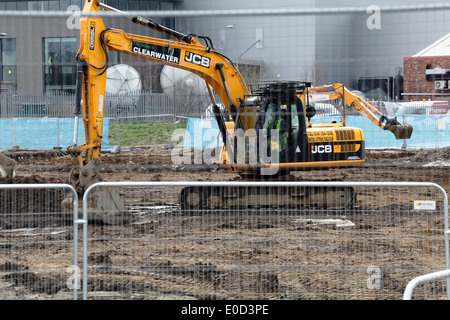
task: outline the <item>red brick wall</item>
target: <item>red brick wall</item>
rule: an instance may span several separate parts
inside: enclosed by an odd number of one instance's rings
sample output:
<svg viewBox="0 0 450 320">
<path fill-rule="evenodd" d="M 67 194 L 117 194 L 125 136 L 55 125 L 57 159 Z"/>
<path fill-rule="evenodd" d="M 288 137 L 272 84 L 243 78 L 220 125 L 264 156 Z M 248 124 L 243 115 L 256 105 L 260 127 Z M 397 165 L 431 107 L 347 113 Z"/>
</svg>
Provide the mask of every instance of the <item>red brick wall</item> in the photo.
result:
<svg viewBox="0 0 450 320">
<path fill-rule="evenodd" d="M 450 69 L 450 56 L 443 56 L 441 57 L 405 57 L 403 60 L 403 76 L 404 80 L 403 89 L 403 93 L 446 93 L 446 97 L 440 96 L 405 96 L 403 100 L 420 100 L 424 99 L 439 100 L 448 100 L 450 97 L 450 90 L 434 90 L 434 81 L 428 81 L 426 78 L 426 66 L 429 65 L 432 69 L 437 68 Z"/>
</svg>

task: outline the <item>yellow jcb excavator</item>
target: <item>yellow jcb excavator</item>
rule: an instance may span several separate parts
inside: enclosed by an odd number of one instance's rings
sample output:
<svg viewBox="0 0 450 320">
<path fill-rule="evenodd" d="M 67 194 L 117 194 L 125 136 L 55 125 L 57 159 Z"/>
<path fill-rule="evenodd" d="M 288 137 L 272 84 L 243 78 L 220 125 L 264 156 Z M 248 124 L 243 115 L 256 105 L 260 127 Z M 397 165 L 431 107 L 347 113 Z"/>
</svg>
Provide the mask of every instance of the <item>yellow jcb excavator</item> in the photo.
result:
<svg viewBox="0 0 450 320">
<path fill-rule="evenodd" d="M 72 156 L 75 166 L 70 175 L 70 182 L 82 197 L 88 187 L 101 179 L 99 175 L 105 95 L 106 71 L 108 64 L 108 51 L 116 51 L 193 72 L 205 80 L 214 106 L 214 112 L 224 144 L 218 163 L 221 168 L 247 175 L 268 179 L 290 171 L 317 168 L 324 169 L 360 165 L 364 160 L 364 136 L 362 130 L 337 124 L 310 126 L 309 121 L 314 115 L 314 109 L 308 106 L 308 93 L 312 89 L 309 82 L 266 82 L 251 90 L 246 85 L 242 76 L 231 60 L 214 50 L 210 38 L 191 35 L 186 35 L 161 25 L 146 17 L 129 17 L 131 21 L 173 37 L 174 41 L 131 34 L 118 29 L 106 28 L 101 18 L 89 14 L 80 18 L 80 47 L 76 55 L 77 71 L 77 83 L 76 128 L 80 116 L 85 126 L 85 143 L 80 145 L 75 142 L 68 150 Z M 285 205 L 316 206 L 330 208 L 347 208 L 354 203 L 353 188 L 309 188 L 302 190 L 295 188 L 245 188 L 184 188 L 180 195 L 181 208 L 201 208 L 224 207 L 247 204 L 277 206 L 277 200 L 282 198 Z M 108 223 L 120 223 L 130 218 L 124 202 L 116 190 L 105 188 L 92 197 L 90 218 L 103 220 Z M 83 13 L 96 13 L 102 8 L 109 11 L 122 12 L 96 0 L 86 0 Z M 232 121 L 226 121 L 214 98 L 213 90 L 225 106 Z"/>
</svg>

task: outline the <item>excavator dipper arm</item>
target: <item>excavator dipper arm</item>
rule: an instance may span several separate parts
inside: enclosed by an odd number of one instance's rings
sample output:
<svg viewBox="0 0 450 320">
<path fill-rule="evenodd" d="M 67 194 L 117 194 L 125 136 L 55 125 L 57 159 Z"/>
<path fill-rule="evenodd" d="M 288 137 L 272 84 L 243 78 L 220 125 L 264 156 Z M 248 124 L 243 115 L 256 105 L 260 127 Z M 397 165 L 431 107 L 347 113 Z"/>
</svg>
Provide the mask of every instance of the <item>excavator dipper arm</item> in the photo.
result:
<svg viewBox="0 0 450 320">
<path fill-rule="evenodd" d="M 403 125 L 395 118 L 389 119 L 386 115 L 382 114 L 379 110 L 363 99 L 357 96 L 350 91 L 342 84 L 338 83 L 333 83 L 335 84 L 315 87 L 309 90 L 308 94 L 312 96 L 317 95 L 314 101 L 320 101 L 320 99 L 329 101 L 332 100 L 340 100 L 348 107 L 356 111 L 361 115 L 365 117 L 377 126 L 384 130 L 388 130 L 392 132 L 397 139 L 408 139 L 411 137 L 413 129 L 411 125 Z M 304 96 L 302 100 L 306 100 Z"/>
</svg>

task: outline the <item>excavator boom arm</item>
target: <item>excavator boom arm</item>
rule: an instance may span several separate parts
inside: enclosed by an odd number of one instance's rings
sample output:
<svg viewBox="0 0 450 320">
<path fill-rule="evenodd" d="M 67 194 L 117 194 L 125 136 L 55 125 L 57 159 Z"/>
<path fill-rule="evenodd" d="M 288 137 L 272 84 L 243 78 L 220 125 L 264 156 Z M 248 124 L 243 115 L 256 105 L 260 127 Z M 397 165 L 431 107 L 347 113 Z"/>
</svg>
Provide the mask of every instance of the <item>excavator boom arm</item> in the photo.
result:
<svg viewBox="0 0 450 320">
<path fill-rule="evenodd" d="M 108 62 L 108 51 L 115 51 L 186 70 L 198 75 L 206 81 L 208 87 L 215 91 L 226 107 L 230 115 L 234 121 L 239 103 L 250 95 L 250 91 L 246 86 L 241 74 L 229 59 L 211 48 L 203 45 L 192 35 L 187 36 L 175 31 L 159 25 L 148 18 L 138 17 L 129 18 L 134 22 L 146 26 L 177 39 L 177 41 L 130 34 L 118 29 L 105 28 L 103 21 L 100 17 L 88 16 L 80 19 L 80 47 L 76 56 L 79 71 L 77 94 L 84 104 L 78 107 L 76 113 L 83 116 L 85 131 L 85 144 L 77 145 L 74 141 L 74 146 L 69 148 L 69 152 L 78 158 L 80 166 L 100 157 L 105 99 L 106 73 Z M 83 12 L 97 12 L 102 7 L 111 11 L 121 11 L 100 3 L 96 0 L 87 0 Z M 85 150 L 86 156 L 82 159 L 80 155 Z"/>
<path fill-rule="evenodd" d="M 410 139 L 413 130 L 410 125 L 401 125 L 396 118 L 390 119 L 379 111 L 379 110 L 363 99 L 349 91 L 343 84 L 335 83 L 334 84 L 321 86 L 310 89 L 308 93 L 313 97 L 315 93 L 319 97 L 314 100 L 318 101 L 321 99 L 325 101 L 336 100 L 342 100 L 344 105 L 356 111 L 363 116 L 382 129 L 391 131 L 395 135 L 396 139 Z"/>
<path fill-rule="evenodd" d="M 120 30 L 114 29 L 110 29 L 105 32 L 104 39 L 106 45 L 109 50 L 116 51 L 135 56 L 144 59 L 172 66 L 189 71 L 198 75 L 206 81 L 218 95 L 233 117 L 235 112 L 234 108 L 240 104 L 240 101 L 250 94 L 241 75 L 232 62 L 222 55 L 203 45 L 194 37 L 190 38 L 191 43 L 186 43 L 142 36 L 138 35 L 128 34 Z"/>
</svg>

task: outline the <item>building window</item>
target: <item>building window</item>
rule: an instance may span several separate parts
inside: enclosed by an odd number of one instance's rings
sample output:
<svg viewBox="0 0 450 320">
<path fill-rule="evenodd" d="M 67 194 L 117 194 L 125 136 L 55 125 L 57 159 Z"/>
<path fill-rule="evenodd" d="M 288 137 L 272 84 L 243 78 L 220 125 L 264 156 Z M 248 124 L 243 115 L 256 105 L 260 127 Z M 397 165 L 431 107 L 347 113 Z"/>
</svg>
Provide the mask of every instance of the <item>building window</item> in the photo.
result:
<svg viewBox="0 0 450 320">
<path fill-rule="evenodd" d="M 13 11 L 17 10 L 24 11 L 30 10 L 47 11 L 66 11 L 67 7 L 71 5 L 76 5 L 82 9 L 86 0 L 54 0 L 44 1 L 0 1 L 0 10 L 6 10 Z M 137 11 L 158 10 L 173 10 L 173 2 L 157 1 L 129 0 L 103 0 L 102 2 L 121 10 Z"/>
<path fill-rule="evenodd" d="M 162 25 L 163 25 L 169 28 L 174 29 L 175 27 L 175 18 L 173 17 L 165 17 L 167 18 L 162 18 L 162 22 L 161 20 Z M 161 2 L 160 5 L 160 10 L 165 11 L 173 11 L 174 9 L 174 4 L 171 2 Z"/>
<path fill-rule="evenodd" d="M 431 81 L 433 80 L 431 76 L 426 74 L 426 79 L 427 81 Z M 433 68 L 431 64 L 427 64 L 426 66 L 426 70 L 432 69 Z"/>
<path fill-rule="evenodd" d="M 5 2 L 6 10 L 17 10 L 17 3 L 15 2 L 8 1 L 10 2 Z"/>
<path fill-rule="evenodd" d="M 9 10 L 16 11 L 14 10 L 25 11 L 29 10 L 38 11 L 65 11 L 69 5 L 76 5 L 81 8 L 84 6 L 84 0 L 51 0 L 49 1 L 0 1 L 0 10 Z"/>
<path fill-rule="evenodd" d="M 1 39 L 0 43 L 1 59 L 1 81 L 11 82 L 13 89 L 17 90 L 17 75 L 16 52 L 16 39 L 12 38 L 8 38 L 4 39 Z"/>
<path fill-rule="evenodd" d="M 77 41 L 75 37 L 69 38 L 44 38 L 44 70 L 45 92 L 58 91 L 66 91 L 71 93 L 75 93 L 76 81 L 76 74 L 75 57 L 77 50 Z"/>
</svg>

